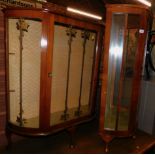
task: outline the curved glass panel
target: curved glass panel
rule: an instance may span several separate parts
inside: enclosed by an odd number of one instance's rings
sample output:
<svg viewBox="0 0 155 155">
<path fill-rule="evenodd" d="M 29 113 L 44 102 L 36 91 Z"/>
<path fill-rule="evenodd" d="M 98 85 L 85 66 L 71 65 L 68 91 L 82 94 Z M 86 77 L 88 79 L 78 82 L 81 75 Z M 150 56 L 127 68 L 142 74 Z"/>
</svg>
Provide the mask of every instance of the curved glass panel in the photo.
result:
<svg viewBox="0 0 155 155">
<path fill-rule="evenodd" d="M 140 19 L 139 15 L 133 14 L 113 14 L 112 19 L 112 24 L 110 40 L 109 58 L 108 69 L 108 85 L 106 102 L 105 121 L 104 128 L 109 130 L 124 131 L 128 130 L 129 122 L 129 117 L 130 107 L 132 95 L 132 84 L 134 76 L 134 68 L 136 59 L 136 55 L 138 42 L 139 27 L 140 23 Z"/>
<path fill-rule="evenodd" d="M 125 15 L 123 14 L 113 14 L 112 17 L 112 23 L 110 39 L 109 55 L 108 66 L 108 84 L 106 101 L 105 120 L 104 128 L 107 129 L 111 130 L 115 130 L 116 128 L 117 108 L 118 102 L 119 88 L 119 84 L 121 73 L 121 68 L 123 53 L 124 36 L 125 22 Z"/>
<path fill-rule="evenodd" d="M 8 42 L 9 48 L 8 52 L 9 62 L 9 96 L 10 122 L 18 126 L 35 128 L 39 128 L 39 115 L 40 95 L 40 74 L 41 52 L 41 48 L 40 44 L 42 31 L 42 24 L 40 21 L 36 21 L 32 19 L 8 19 Z"/>
<path fill-rule="evenodd" d="M 51 106 L 51 126 L 67 121 L 90 114 L 89 98 L 91 90 L 92 73 L 94 58 L 94 52 L 95 46 L 96 34 L 92 32 L 86 32 L 80 29 L 70 27 L 59 24 L 55 24 L 54 29 L 54 47 L 53 51 L 52 78 Z M 85 39 L 86 35 L 88 37 Z"/>
<path fill-rule="evenodd" d="M 123 62 L 122 69 L 123 74 L 122 75 L 121 82 L 121 86 L 120 86 L 122 90 L 120 94 L 120 106 L 119 111 L 118 126 L 118 130 L 122 131 L 124 130 L 128 130 L 129 120 L 130 107 L 132 95 L 132 90 L 134 74 L 134 67 L 135 65 L 138 42 L 139 32 L 139 27 L 140 19 L 139 15 L 133 14 L 128 14 L 128 19 L 126 31 L 126 44 L 124 50 Z M 135 20 L 136 22 L 136 23 L 134 22 Z"/>
</svg>

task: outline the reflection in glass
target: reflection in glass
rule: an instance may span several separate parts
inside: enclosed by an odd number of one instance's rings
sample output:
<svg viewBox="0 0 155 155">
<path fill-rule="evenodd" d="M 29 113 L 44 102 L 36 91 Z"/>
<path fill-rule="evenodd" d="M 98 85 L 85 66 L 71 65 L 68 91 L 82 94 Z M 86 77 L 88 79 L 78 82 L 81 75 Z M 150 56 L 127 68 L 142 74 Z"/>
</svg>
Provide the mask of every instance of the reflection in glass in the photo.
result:
<svg viewBox="0 0 155 155">
<path fill-rule="evenodd" d="M 108 84 L 106 102 L 105 121 L 104 128 L 112 130 L 115 130 L 116 126 L 117 109 L 119 90 L 119 83 L 121 71 L 121 67 L 123 54 L 124 34 L 125 24 L 125 15 L 123 14 L 113 14 L 112 19 L 112 23 L 110 39 L 109 59 L 108 67 L 109 65 L 108 72 Z"/>
<path fill-rule="evenodd" d="M 123 70 L 123 77 L 121 81 L 122 83 L 122 89 L 121 100 L 120 104 L 121 104 L 119 112 L 118 126 L 118 130 L 126 130 L 128 129 L 129 115 L 130 106 L 132 94 L 132 84 L 134 73 L 135 60 L 136 56 L 138 41 L 138 29 L 129 29 L 127 30 L 126 47 L 124 51 L 124 62 L 122 70 Z"/>
<path fill-rule="evenodd" d="M 138 41 L 139 27 L 140 19 L 139 15 L 133 14 L 113 14 L 112 19 L 112 24 L 110 40 L 109 58 L 108 79 L 108 85 L 106 103 L 105 119 L 105 123 L 104 127 L 105 129 L 123 131 L 128 130 L 129 121 L 129 117 L 130 107 L 132 95 L 132 84 L 134 76 L 134 69 L 136 58 L 135 60 L 136 56 Z"/>
<path fill-rule="evenodd" d="M 40 87 L 40 74 L 41 52 L 40 41 L 41 39 L 42 25 L 40 21 L 31 20 L 25 19 L 8 19 L 8 29 L 9 51 L 9 94 L 10 100 L 9 104 L 10 114 L 10 122 L 19 126 L 37 128 L 39 127 L 39 121 Z"/>
<path fill-rule="evenodd" d="M 52 67 L 52 81 L 51 104 L 51 124 L 52 126 L 60 123 L 74 119 L 78 117 L 84 116 L 90 114 L 89 95 L 90 97 L 91 88 L 92 72 L 94 57 L 95 42 L 96 34 L 90 31 L 90 35 L 85 44 L 85 52 L 84 49 L 84 39 L 82 36 L 82 30 L 75 28 L 66 26 L 59 24 L 55 24 L 54 29 L 54 43 Z M 83 73 L 82 71 L 83 68 Z"/>
</svg>

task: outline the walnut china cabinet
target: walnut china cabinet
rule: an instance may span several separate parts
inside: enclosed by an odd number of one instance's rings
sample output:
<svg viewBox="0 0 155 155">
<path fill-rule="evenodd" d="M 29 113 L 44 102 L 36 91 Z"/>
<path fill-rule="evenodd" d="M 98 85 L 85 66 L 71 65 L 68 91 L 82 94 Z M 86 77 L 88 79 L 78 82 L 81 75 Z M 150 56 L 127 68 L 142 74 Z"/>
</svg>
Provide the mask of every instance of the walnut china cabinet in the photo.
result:
<svg viewBox="0 0 155 155">
<path fill-rule="evenodd" d="M 144 54 L 150 14 L 149 10 L 145 7 L 133 5 L 118 5 L 112 4 L 114 5 L 106 5 L 106 24 L 104 48 L 104 57 L 103 64 L 104 68 L 102 76 L 101 106 L 100 111 L 100 122 L 99 133 L 102 138 L 106 143 L 106 151 L 108 151 L 108 143 L 115 137 L 123 137 L 132 135 L 136 127 L 136 116 L 139 94 L 142 67 Z"/>
<path fill-rule="evenodd" d="M 8 139 L 10 139 L 10 134 L 15 133 L 21 135 L 33 136 L 42 135 L 47 135 L 63 129 L 69 129 L 78 124 L 92 119 L 94 115 L 95 97 L 98 76 L 99 52 L 101 46 L 100 43 L 101 25 L 75 19 L 54 14 L 44 10 L 30 9 L 14 9 L 4 9 L 6 28 L 6 61 L 7 83 L 7 121 L 6 130 Z"/>
</svg>

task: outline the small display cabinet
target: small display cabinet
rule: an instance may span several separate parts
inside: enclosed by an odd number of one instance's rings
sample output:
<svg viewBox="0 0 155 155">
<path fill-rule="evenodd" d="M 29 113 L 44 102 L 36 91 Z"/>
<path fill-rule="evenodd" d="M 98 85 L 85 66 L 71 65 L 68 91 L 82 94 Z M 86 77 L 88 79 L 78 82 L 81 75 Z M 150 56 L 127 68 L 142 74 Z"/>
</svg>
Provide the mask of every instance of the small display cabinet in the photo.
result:
<svg viewBox="0 0 155 155">
<path fill-rule="evenodd" d="M 149 22 L 150 17 L 150 13 L 148 9 L 144 7 L 140 6 L 119 4 L 106 5 L 106 24 L 104 48 L 104 57 L 103 64 L 104 68 L 102 76 L 101 104 L 100 113 L 100 123 L 99 132 L 102 138 L 106 143 L 106 151 L 108 151 L 108 143 L 115 137 L 120 137 L 131 136 L 134 132 L 136 128 L 137 116 L 136 116 L 139 94 L 140 85 L 141 81 L 141 75 L 143 63 L 143 59 L 145 50 L 146 40 Z"/>
<path fill-rule="evenodd" d="M 21 135 L 34 136 L 47 135 L 63 129 L 69 129 L 80 123 L 90 120 L 94 117 L 95 97 L 98 75 L 98 70 L 100 49 L 99 45 L 100 41 L 101 26 L 96 24 L 54 14 L 44 10 L 30 9 L 14 9 L 4 9 L 6 29 L 6 60 L 7 94 L 7 117 L 6 134 L 9 140 L 12 132 Z"/>
</svg>

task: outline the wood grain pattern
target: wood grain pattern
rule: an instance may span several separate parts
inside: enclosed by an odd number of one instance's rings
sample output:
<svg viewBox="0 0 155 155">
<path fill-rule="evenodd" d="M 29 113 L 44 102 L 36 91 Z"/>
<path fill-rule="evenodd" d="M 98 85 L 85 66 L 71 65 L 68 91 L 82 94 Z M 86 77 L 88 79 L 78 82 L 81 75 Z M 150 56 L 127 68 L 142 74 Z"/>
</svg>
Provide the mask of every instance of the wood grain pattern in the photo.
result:
<svg viewBox="0 0 155 155">
<path fill-rule="evenodd" d="M 53 44 L 51 46 L 51 43 L 53 43 L 53 31 L 54 17 L 49 15 L 50 14 L 44 14 L 43 27 L 42 33 L 42 37 L 47 41 L 47 45 L 42 48 L 42 53 L 41 58 L 42 56 L 41 73 L 41 80 L 40 105 L 40 127 L 41 129 L 45 129 L 49 128 L 50 124 L 50 102 L 51 98 L 50 94 L 51 90 L 50 86 L 51 84 L 51 80 L 48 76 L 48 72 L 49 74 L 51 71 L 51 61 L 52 55 L 51 55 Z"/>
</svg>

